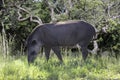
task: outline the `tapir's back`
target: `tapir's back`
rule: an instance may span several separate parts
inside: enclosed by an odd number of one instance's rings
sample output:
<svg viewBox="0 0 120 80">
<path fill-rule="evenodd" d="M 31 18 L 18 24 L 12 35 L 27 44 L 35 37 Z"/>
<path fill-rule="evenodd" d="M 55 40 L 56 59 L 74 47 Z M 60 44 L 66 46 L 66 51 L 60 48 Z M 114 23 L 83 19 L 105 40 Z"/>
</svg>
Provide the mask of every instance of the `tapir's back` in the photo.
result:
<svg viewBox="0 0 120 80">
<path fill-rule="evenodd" d="M 73 22 L 68 22 L 60 24 L 60 21 L 58 25 L 58 23 L 52 24 L 47 24 L 43 25 L 43 28 L 40 28 L 43 30 L 40 30 L 44 33 L 43 37 L 43 41 L 48 44 L 55 44 L 59 45 L 58 44 L 62 46 L 73 45 L 77 44 L 78 43 L 82 40 L 91 40 L 91 38 L 95 35 L 95 31 L 93 27 L 89 24 L 83 21 L 71 21 Z"/>
</svg>

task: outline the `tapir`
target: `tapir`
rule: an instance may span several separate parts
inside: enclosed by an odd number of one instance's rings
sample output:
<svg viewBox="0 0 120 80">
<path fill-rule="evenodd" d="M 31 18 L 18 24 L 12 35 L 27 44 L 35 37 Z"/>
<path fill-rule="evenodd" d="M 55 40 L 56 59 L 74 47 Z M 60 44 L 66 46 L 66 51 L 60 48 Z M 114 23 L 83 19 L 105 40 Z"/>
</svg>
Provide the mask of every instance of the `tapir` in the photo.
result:
<svg viewBox="0 0 120 80">
<path fill-rule="evenodd" d="M 90 41 L 94 38 L 96 34 L 95 29 L 92 25 L 84 21 L 76 20 L 71 20 L 69 21 L 60 22 L 52 23 L 48 23 L 41 25 L 38 27 L 36 27 L 28 37 L 26 41 L 26 46 L 28 58 L 28 63 L 34 62 L 41 47 L 45 48 L 44 49 L 45 54 L 47 61 L 49 60 L 50 50 L 53 50 L 56 55 L 61 62 L 63 61 L 60 51 L 60 47 L 67 47 L 72 46 L 79 45 L 82 52 L 82 56 L 85 61 L 88 55 L 87 46 L 89 45 Z"/>
</svg>

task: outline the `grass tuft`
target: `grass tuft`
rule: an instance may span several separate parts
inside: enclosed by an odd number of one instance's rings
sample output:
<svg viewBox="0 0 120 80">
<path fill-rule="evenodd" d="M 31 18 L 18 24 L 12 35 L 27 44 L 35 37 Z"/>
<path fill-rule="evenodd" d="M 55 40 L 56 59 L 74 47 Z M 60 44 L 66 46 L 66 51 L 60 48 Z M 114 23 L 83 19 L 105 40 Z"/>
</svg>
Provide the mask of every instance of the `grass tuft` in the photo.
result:
<svg viewBox="0 0 120 80">
<path fill-rule="evenodd" d="M 6 59 L 2 59 L 2 55 L 0 58 L 0 80 L 82 80 L 86 79 L 91 80 L 114 80 L 112 79 L 119 80 L 120 78 L 120 59 L 117 60 L 113 57 L 101 57 L 97 59 L 93 56 L 92 56 L 89 58 L 84 62 L 81 57 L 64 56 L 64 63 L 60 64 L 59 61 L 56 56 L 51 56 L 51 57 L 48 63 L 43 56 L 38 58 L 37 58 L 34 64 L 28 65 L 26 58 L 27 57 L 21 56 L 21 57 L 16 59 L 11 57 Z"/>
</svg>

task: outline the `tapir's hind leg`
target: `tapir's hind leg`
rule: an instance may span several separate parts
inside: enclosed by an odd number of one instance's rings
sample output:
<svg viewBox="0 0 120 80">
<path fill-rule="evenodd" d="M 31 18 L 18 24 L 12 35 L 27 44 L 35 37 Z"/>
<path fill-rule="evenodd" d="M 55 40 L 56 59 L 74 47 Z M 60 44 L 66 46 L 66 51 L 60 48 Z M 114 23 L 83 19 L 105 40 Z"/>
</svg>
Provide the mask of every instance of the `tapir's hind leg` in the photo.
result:
<svg viewBox="0 0 120 80">
<path fill-rule="evenodd" d="M 84 47 L 81 47 L 82 55 L 82 56 L 85 61 L 88 55 L 87 47 L 86 46 L 82 46 Z"/>
<path fill-rule="evenodd" d="M 53 47 L 52 49 L 55 53 L 60 61 L 63 62 L 62 57 L 60 52 L 60 48 L 58 47 Z"/>
<path fill-rule="evenodd" d="M 83 60 L 84 59 L 85 61 L 88 55 L 88 49 L 87 51 L 88 42 L 84 42 L 79 44 L 81 48 Z"/>
</svg>

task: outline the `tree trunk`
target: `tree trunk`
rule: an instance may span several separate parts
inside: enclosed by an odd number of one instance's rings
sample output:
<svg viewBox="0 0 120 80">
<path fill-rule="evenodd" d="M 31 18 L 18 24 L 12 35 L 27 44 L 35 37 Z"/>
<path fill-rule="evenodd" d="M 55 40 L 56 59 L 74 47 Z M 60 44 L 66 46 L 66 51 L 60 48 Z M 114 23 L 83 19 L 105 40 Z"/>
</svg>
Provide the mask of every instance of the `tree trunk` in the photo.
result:
<svg viewBox="0 0 120 80">
<path fill-rule="evenodd" d="M 9 52 L 8 49 L 8 43 L 6 37 L 6 35 L 3 22 L 1 22 L 2 26 L 2 49 L 3 47 L 2 51 L 4 58 L 6 58 Z"/>
</svg>

